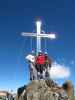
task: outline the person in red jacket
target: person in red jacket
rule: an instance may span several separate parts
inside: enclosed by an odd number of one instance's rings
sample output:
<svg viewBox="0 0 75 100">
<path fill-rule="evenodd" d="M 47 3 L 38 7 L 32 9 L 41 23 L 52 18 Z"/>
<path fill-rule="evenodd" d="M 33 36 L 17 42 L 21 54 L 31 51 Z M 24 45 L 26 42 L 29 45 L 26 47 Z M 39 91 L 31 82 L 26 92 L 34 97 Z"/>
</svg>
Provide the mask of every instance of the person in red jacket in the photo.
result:
<svg viewBox="0 0 75 100">
<path fill-rule="evenodd" d="M 36 62 L 35 60 L 36 66 L 35 66 L 37 70 L 37 71 L 40 75 L 39 74 L 40 78 L 43 78 L 42 73 L 43 75 L 43 73 L 45 61 L 45 55 L 41 52 L 40 51 L 37 57 L 36 58 Z"/>
</svg>

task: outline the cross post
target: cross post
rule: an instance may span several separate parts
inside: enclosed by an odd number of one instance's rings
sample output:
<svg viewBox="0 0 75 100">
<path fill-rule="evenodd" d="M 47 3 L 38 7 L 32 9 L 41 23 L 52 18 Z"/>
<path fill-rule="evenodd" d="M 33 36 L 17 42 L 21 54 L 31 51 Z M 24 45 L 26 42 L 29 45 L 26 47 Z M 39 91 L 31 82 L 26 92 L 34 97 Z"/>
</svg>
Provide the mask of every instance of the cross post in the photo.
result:
<svg viewBox="0 0 75 100">
<path fill-rule="evenodd" d="M 36 22 L 37 34 L 37 42 L 36 40 L 37 44 L 37 48 L 36 53 L 38 54 L 39 51 L 41 51 L 41 37 L 38 36 L 41 34 L 41 22 L 39 21 L 37 22 Z"/>
</svg>

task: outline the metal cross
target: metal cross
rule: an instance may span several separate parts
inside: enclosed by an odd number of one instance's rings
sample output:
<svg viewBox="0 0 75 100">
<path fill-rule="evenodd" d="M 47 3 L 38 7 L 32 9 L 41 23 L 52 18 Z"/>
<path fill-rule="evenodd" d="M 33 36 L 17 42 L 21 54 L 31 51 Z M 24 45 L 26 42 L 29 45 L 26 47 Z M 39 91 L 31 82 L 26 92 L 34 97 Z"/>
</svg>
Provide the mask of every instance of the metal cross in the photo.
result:
<svg viewBox="0 0 75 100">
<path fill-rule="evenodd" d="M 52 32 L 49 34 L 47 34 L 41 33 L 41 28 L 42 24 L 41 21 L 37 21 L 36 24 L 36 33 L 28 33 L 22 32 L 21 34 L 22 36 L 31 37 L 36 37 L 37 45 L 36 43 L 37 48 L 36 51 L 37 55 L 38 53 L 41 49 L 41 38 L 44 38 L 55 39 L 56 37 L 55 33 L 52 33 Z"/>
</svg>

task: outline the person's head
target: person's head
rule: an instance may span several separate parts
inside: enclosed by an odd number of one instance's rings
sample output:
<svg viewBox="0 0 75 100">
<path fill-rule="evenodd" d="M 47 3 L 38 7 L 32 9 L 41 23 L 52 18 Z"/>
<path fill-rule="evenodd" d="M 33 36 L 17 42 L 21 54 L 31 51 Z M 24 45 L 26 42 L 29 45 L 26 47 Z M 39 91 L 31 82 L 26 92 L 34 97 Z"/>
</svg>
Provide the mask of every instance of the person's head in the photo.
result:
<svg viewBox="0 0 75 100">
<path fill-rule="evenodd" d="M 40 50 L 38 53 L 38 55 L 42 55 L 42 51 Z"/>
<path fill-rule="evenodd" d="M 44 53 L 45 57 L 48 57 L 48 53 L 46 52 Z"/>
<path fill-rule="evenodd" d="M 43 54 L 45 55 L 45 59 L 48 59 L 48 53 L 46 52 Z"/>
<path fill-rule="evenodd" d="M 71 96 L 73 91 L 73 87 L 71 81 L 66 81 L 62 86 L 65 91 L 67 92 L 68 96 Z"/>
<path fill-rule="evenodd" d="M 32 50 L 31 54 L 35 55 L 35 50 Z"/>
<path fill-rule="evenodd" d="M 46 53 L 45 51 L 45 55 L 48 55 L 47 51 Z"/>
</svg>

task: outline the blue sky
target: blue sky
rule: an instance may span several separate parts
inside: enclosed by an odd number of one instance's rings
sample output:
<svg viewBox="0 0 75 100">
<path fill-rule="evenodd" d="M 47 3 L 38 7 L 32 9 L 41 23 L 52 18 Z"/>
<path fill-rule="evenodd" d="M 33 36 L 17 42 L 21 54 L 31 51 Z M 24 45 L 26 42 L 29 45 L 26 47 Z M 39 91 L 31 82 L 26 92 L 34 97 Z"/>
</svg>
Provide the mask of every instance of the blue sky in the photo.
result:
<svg viewBox="0 0 75 100">
<path fill-rule="evenodd" d="M 74 74 L 75 68 L 74 69 L 75 63 L 75 21 L 75 1 L 73 0 L 36 0 L 38 1 L 32 0 L 1 0 L 0 3 L 0 88 L 3 89 L 14 89 L 27 83 L 29 80 L 28 72 L 28 68 L 27 64 L 25 60 L 25 56 L 29 53 L 31 49 L 30 44 L 30 39 L 28 38 L 23 38 L 20 33 L 25 31 L 26 32 L 34 32 L 35 30 L 35 21 L 39 18 L 41 19 L 43 24 L 42 28 L 48 33 L 49 32 L 56 32 L 58 36 L 59 37 L 55 40 L 51 41 L 47 40 L 47 46 L 49 55 L 52 57 L 53 61 L 56 61 L 61 64 L 62 63 L 70 68 L 71 74 L 71 76 L 67 79 L 71 79 L 75 84 Z M 60 83 L 60 81 L 62 82 L 65 80 L 58 80 Z M 34 49 L 34 44 L 33 47 Z M 43 47 L 44 49 L 44 44 Z M 33 41 L 34 43 L 34 40 Z"/>
</svg>

